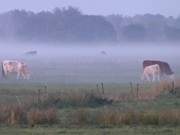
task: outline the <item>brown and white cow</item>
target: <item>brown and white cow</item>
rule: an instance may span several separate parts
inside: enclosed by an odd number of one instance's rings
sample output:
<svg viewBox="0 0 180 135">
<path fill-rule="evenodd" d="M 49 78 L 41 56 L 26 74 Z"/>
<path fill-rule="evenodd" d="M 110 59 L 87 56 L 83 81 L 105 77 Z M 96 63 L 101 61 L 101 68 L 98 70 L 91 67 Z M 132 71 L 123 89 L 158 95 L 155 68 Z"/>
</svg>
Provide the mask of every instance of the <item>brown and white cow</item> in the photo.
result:
<svg viewBox="0 0 180 135">
<path fill-rule="evenodd" d="M 161 74 L 160 73 L 160 78 L 167 77 L 172 80 L 174 80 L 175 79 L 174 74 L 174 73 L 167 62 L 155 60 L 144 60 L 143 63 L 143 69 L 144 69 L 148 66 L 158 64 L 160 68 Z"/>
<path fill-rule="evenodd" d="M 157 64 L 153 64 L 155 65 L 146 66 L 143 71 L 142 79 L 143 81 L 146 80 L 151 82 L 156 81 L 160 81 L 160 77 L 161 73 L 160 66 Z"/>
<path fill-rule="evenodd" d="M 16 78 L 18 79 L 22 78 L 23 79 L 29 79 L 30 75 L 27 65 L 23 62 L 22 62 L 15 60 L 6 60 L 2 61 L 2 73 L 3 77 L 4 77 L 6 78 L 8 74 L 12 73 L 16 73 L 17 74 Z"/>
</svg>

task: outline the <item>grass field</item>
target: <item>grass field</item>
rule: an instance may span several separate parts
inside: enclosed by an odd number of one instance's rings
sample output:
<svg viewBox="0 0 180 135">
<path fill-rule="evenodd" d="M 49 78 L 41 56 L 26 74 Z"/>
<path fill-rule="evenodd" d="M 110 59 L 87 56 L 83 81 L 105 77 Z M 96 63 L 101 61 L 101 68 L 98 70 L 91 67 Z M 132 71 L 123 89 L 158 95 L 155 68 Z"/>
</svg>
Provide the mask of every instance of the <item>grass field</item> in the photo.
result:
<svg viewBox="0 0 180 135">
<path fill-rule="evenodd" d="M 15 80 L 15 76 L 9 76 L 7 80 L 1 78 L 0 87 L 0 134 L 26 134 L 41 135 L 62 134 L 66 135 L 71 134 L 96 135 L 115 135 L 119 134 L 128 135 L 134 134 L 141 135 L 165 135 L 180 134 L 180 90 L 179 81 L 172 92 L 172 84 L 165 82 L 149 84 L 141 84 L 140 77 L 142 70 L 142 61 L 145 59 L 155 59 L 167 61 L 171 66 L 177 78 L 180 76 L 179 63 L 178 58 L 180 53 L 176 47 L 159 49 L 149 47 L 149 49 L 140 47 L 135 48 L 131 51 L 129 47 L 101 47 L 87 51 L 84 51 L 88 48 L 76 51 L 72 49 L 59 48 L 50 50 L 55 54 L 49 56 L 48 48 L 34 48 L 38 51 L 38 55 L 30 57 L 23 54 L 24 50 L 19 50 L 15 58 L 25 61 L 30 69 L 31 73 L 31 80 Z M 10 54 L 5 55 L 1 59 L 11 58 Z M 99 52 L 103 50 L 107 51 L 107 55 L 103 55 Z M 149 51 L 144 52 L 145 49 Z"/>
<path fill-rule="evenodd" d="M 179 86 L 173 89 L 177 92 L 175 94 L 170 92 L 171 88 L 171 84 L 163 82 L 159 84 L 139 84 L 137 89 L 137 84 L 132 84 L 132 86 L 129 84 L 103 84 L 103 89 L 101 84 L 85 84 L 81 85 L 77 84 L 67 85 L 54 84 L 50 85 L 24 83 L 14 84 L 1 84 L 0 93 L 0 103 L 2 107 L 1 112 L 3 107 L 9 106 L 13 108 L 21 108 L 23 113 L 24 113 L 23 109 L 31 112 L 31 109 L 47 109 L 53 107 L 57 110 L 57 119 L 58 123 L 63 127 L 73 127 L 78 121 L 81 127 L 83 125 L 92 127 L 91 126 L 95 125 L 99 127 L 103 126 L 97 121 L 98 115 L 107 115 L 111 114 L 114 115 L 125 112 L 129 113 L 138 111 L 138 113 L 145 113 L 149 111 L 152 112 L 152 115 L 160 115 L 161 112 L 171 110 L 179 113 L 178 107 L 180 106 L 180 98 Z M 137 116 L 140 114 L 133 113 L 133 115 Z M 112 127 L 110 122 L 108 126 Z M 114 124 L 117 126 L 122 124 Z M 166 113 L 172 113 L 171 111 Z M 102 123 L 105 121 L 102 119 Z M 148 98 L 143 98 L 146 96 Z M 85 118 L 90 118 L 90 120 Z M 11 109 L 8 111 L 12 111 Z M 91 122 L 94 120 L 95 122 Z"/>
<path fill-rule="evenodd" d="M 112 128 L 108 129 L 104 128 L 86 128 L 76 129 L 70 128 L 72 129 L 53 127 L 47 127 L 45 128 L 41 127 L 37 127 L 32 129 L 28 128 L 10 128 L 4 127 L 6 128 L 0 128 L 0 135 L 12 135 L 16 134 L 21 135 L 122 135 L 120 134 L 125 135 L 176 135 L 180 134 L 180 127 L 145 127 L 141 126 L 143 127 L 130 127 Z"/>
<path fill-rule="evenodd" d="M 152 91 L 161 91 L 152 99 L 145 99 L 137 98 L 137 84 L 133 84 L 133 88 L 129 83 L 116 84 L 118 83 L 103 83 L 103 90 L 101 83 L 97 85 L 98 84 L 73 84 L 69 85 L 65 84 L 47 84 L 37 83 L 16 82 L 12 83 L 1 83 L 0 90 L 0 134 L 4 135 L 5 134 L 9 135 L 13 134 L 49 135 L 55 134 L 69 135 L 67 134 L 90 135 L 92 134 L 97 135 L 115 135 L 119 134 L 128 135 L 147 135 L 165 135 L 180 134 L 180 93 L 179 86 L 175 87 L 176 94 L 168 92 L 171 87 L 164 82 L 160 84 L 139 84 L 139 98 L 142 93 L 149 96 Z M 5 112 L 7 115 L 3 116 Z"/>
</svg>

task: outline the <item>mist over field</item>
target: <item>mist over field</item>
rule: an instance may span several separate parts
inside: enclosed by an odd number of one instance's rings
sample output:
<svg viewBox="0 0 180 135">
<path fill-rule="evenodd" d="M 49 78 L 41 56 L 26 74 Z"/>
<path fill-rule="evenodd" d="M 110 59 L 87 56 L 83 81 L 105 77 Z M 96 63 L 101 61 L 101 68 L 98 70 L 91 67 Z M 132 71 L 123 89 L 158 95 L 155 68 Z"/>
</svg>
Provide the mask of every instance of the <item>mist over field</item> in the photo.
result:
<svg viewBox="0 0 180 135">
<path fill-rule="evenodd" d="M 4 48 L 0 50 L 0 59 L 3 60 L 8 59 L 12 59 L 16 60 L 23 61 L 27 64 L 31 73 L 31 79 L 26 82 L 59 83 L 63 83 L 67 84 L 76 83 L 97 83 L 101 82 L 110 83 L 127 83 L 131 81 L 136 82 L 140 81 L 140 77 L 142 73 L 142 64 L 143 60 L 160 60 L 165 61 L 169 63 L 176 76 L 179 77 L 180 73 L 179 69 L 180 65 L 179 60 L 180 56 L 179 52 L 180 46 L 177 45 L 180 43 L 129 43 L 107 44 L 98 44 L 94 45 L 88 44 L 57 44 L 23 43 L 25 44 L 19 43 L 11 43 L 7 44 L 5 43 L 1 43 L 0 46 Z M 3 80 L 0 82 L 12 82 L 17 80 L 10 74 L 7 80 Z M 25 54 L 30 51 L 37 51 L 37 54 L 33 55 Z"/>
<path fill-rule="evenodd" d="M 0 134 L 24 134 L 43 134 L 47 135 L 54 134 L 98 134 L 107 135 L 118 134 L 129 135 L 134 133 L 143 135 L 148 134 L 180 134 L 180 35 L 180 8 L 177 6 L 180 1 L 176 0 L 160 0 L 156 1 L 150 0 L 118 0 L 111 1 L 97 0 L 35 0 L 6 0 L 1 2 L 0 7 L 0 118 Z"/>
<path fill-rule="evenodd" d="M 91 15 L 85 14 L 77 8 L 69 6 L 71 7 L 58 8 L 58 7 L 50 11 L 44 11 L 44 10 L 37 12 L 17 9 L 8 11 L 0 14 L 0 60 L 11 59 L 23 61 L 27 64 L 31 73 L 31 79 L 25 82 L 60 83 L 93 83 L 104 82 L 109 83 L 138 82 L 142 73 L 142 64 L 143 60 L 159 60 L 168 62 L 177 77 L 180 73 L 178 60 L 179 56 L 180 30 L 180 18 L 173 16 L 168 17 L 160 14 L 153 14 L 149 13 L 131 16 L 125 16 L 118 14 L 117 15 L 113 14 L 104 16 L 102 15 Z M 9 74 L 8 79 L 2 79 L 2 82 L 12 82 L 16 81 L 15 76 Z"/>
</svg>

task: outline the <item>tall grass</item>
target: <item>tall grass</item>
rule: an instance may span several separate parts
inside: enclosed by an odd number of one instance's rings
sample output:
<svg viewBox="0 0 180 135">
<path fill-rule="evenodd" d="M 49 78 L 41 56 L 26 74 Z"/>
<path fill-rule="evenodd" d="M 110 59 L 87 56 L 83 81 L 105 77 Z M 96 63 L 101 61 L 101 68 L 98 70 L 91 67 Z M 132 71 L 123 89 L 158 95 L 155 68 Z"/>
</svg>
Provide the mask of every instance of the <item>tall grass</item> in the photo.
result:
<svg viewBox="0 0 180 135">
<path fill-rule="evenodd" d="M 150 101 L 155 99 L 159 97 L 162 92 L 167 91 L 167 95 L 170 89 L 172 91 L 171 83 L 163 81 L 165 82 L 156 83 L 152 85 L 147 89 L 145 90 L 143 86 L 140 86 L 134 89 L 133 93 L 125 93 L 119 92 L 119 94 L 111 95 L 94 91 L 74 91 L 50 93 L 45 93 L 39 92 L 35 95 L 31 94 L 23 98 L 16 97 L 17 102 L 9 102 L 0 105 L 0 125 L 8 125 L 12 126 L 17 125 L 25 125 L 34 126 L 40 124 L 46 124 L 50 125 L 54 124 L 69 123 L 65 126 L 74 125 L 78 126 L 91 125 L 96 125 L 102 127 L 106 127 L 126 125 L 180 125 L 180 109 L 162 110 L 157 110 L 149 109 L 142 111 L 135 110 L 131 109 L 127 110 L 123 110 L 123 108 L 117 109 L 119 108 L 110 107 L 115 103 L 128 103 L 129 101 L 133 102 Z M 66 108 L 77 109 L 65 116 L 59 115 L 58 111 Z M 72 121 L 66 122 L 67 119 L 61 119 L 61 117 L 70 117 Z M 176 95 L 178 92 L 178 88 L 174 88 Z"/>
<path fill-rule="evenodd" d="M 54 107 L 59 108 L 76 107 L 97 107 L 110 104 L 113 103 L 111 102 L 113 101 L 103 97 L 103 96 L 93 92 L 76 92 L 70 91 L 72 92 L 63 93 L 51 95 L 49 94 L 50 95 L 46 98 L 43 98 L 39 104 L 41 107 L 48 107 L 53 105 Z"/>
<path fill-rule="evenodd" d="M 50 125 L 56 123 L 58 121 L 57 114 L 57 110 L 53 108 L 48 108 L 50 109 L 41 109 L 43 110 L 37 109 L 32 109 L 28 112 L 27 113 L 27 121 L 30 126 L 33 126 L 37 124 L 48 124 Z"/>
<path fill-rule="evenodd" d="M 100 110 L 93 112 L 84 109 L 79 109 L 75 114 L 77 115 L 74 115 L 73 120 L 77 122 L 75 123 L 80 126 L 89 125 L 95 125 L 101 127 L 112 127 L 117 126 L 117 127 L 125 125 L 131 125 L 129 126 L 136 125 L 147 125 L 162 126 L 166 125 L 167 126 L 176 126 L 180 124 L 180 109 L 174 110 L 166 110 L 162 111 L 150 110 L 146 110 L 142 112 L 138 111 L 132 111 L 134 110 L 128 111 L 124 111 L 124 112 L 116 110 L 106 109 Z"/>
<path fill-rule="evenodd" d="M 5 104 L 7 105 L 0 105 L 0 124 L 3 125 L 15 126 L 16 125 L 27 125 L 44 124 L 52 124 L 56 122 L 58 118 L 57 117 L 57 110 L 53 108 L 43 109 L 33 109 L 33 107 L 30 111 L 29 109 L 30 108 L 24 105 L 21 105 L 17 104 L 9 105 Z"/>
</svg>

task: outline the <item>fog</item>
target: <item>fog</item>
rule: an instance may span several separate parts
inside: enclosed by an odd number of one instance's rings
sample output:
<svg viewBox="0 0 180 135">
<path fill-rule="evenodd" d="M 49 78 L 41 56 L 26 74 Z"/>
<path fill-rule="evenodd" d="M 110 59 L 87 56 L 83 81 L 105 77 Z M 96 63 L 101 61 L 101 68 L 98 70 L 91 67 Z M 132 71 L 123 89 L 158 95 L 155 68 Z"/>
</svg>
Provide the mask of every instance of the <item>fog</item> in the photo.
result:
<svg viewBox="0 0 180 135">
<path fill-rule="evenodd" d="M 140 77 L 142 72 L 142 61 L 146 59 L 160 60 L 168 62 L 178 78 L 180 75 L 180 69 L 179 71 L 180 64 L 179 60 L 180 56 L 178 43 L 132 43 L 104 44 L 80 44 L 82 45 L 74 44 L 51 44 L 29 43 L 8 43 L 0 43 L 1 50 L 0 51 L 0 60 L 11 59 L 19 60 L 25 62 L 28 66 L 31 73 L 31 77 L 30 80 L 26 80 L 26 82 L 47 83 L 62 83 L 66 84 L 77 83 L 96 83 L 100 82 L 111 83 L 127 83 L 131 81 L 136 82 L 140 81 Z M 17 81 L 13 75 L 9 75 L 7 81 L 1 78 L 2 82 L 13 82 Z M 26 53 L 30 51 L 37 51 L 37 54 L 32 55 Z M 2 76 L 1 72 L 0 76 Z"/>
</svg>

